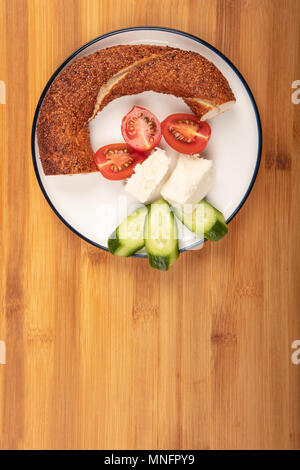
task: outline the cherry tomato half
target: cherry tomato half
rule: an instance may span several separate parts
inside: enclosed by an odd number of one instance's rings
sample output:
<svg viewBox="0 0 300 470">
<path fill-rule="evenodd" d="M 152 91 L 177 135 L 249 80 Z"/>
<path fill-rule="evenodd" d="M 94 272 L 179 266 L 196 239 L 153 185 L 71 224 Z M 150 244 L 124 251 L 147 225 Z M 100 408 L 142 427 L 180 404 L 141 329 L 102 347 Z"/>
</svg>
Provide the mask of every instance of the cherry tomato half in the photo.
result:
<svg viewBox="0 0 300 470">
<path fill-rule="evenodd" d="M 121 129 L 124 140 L 133 148 L 138 151 L 148 151 L 157 146 L 161 139 L 161 128 L 160 123 L 156 116 L 148 110 L 142 107 L 134 106 L 128 114 L 123 119 Z"/>
<path fill-rule="evenodd" d="M 161 124 L 163 135 L 166 141 L 172 148 L 181 153 L 188 154 L 196 154 L 203 151 L 207 144 L 211 134 L 211 129 L 207 122 L 198 120 L 199 118 L 191 114 L 174 114 L 167 117 Z"/>
<path fill-rule="evenodd" d="M 142 153 L 137 152 L 129 147 L 126 143 L 115 143 L 117 144 L 112 144 L 101 147 L 94 155 L 94 159 L 98 169 L 105 178 L 112 180 L 122 180 L 131 176 L 137 163 L 142 163 L 147 157 Z"/>
</svg>

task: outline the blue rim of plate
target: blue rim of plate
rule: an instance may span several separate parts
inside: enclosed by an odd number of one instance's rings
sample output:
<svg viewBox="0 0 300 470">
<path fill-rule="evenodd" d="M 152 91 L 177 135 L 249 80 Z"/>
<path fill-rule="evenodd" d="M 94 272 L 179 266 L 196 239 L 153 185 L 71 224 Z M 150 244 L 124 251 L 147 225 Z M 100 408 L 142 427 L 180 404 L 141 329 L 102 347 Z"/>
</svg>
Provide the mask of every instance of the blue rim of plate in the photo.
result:
<svg viewBox="0 0 300 470">
<path fill-rule="evenodd" d="M 75 51 L 62 63 L 52 75 L 48 81 L 41 95 L 36 108 L 33 121 L 31 137 L 31 145 L 33 165 L 38 182 L 44 196 L 53 211 L 67 227 L 82 239 L 91 244 L 108 252 L 108 248 L 93 241 L 86 237 L 69 224 L 54 206 L 46 191 L 41 180 L 37 164 L 37 158 L 35 152 L 35 143 L 36 129 L 38 117 L 42 103 L 49 88 L 56 77 L 69 62 L 81 52 L 90 46 L 108 37 L 130 31 L 145 30 L 162 31 L 172 33 L 186 37 L 202 44 L 220 56 L 233 70 L 240 79 L 248 94 L 253 107 L 256 119 L 258 134 L 258 148 L 256 164 L 253 175 L 248 188 L 243 198 L 238 206 L 226 221 L 228 223 L 233 219 L 243 206 L 251 191 L 255 182 L 261 161 L 262 141 L 262 136 L 261 121 L 256 103 L 252 93 L 246 81 L 242 75 L 229 59 L 217 49 L 213 46 L 205 41 L 193 35 L 177 29 L 152 26 L 138 26 L 125 28 L 112 31 L 95 38 L 82 46 Z M 207 240 L 202 239 L 185 248 L 181 248 L 179 252 L 189 251 Z M 131 256 L 133 257 L 146 258 L 147 254 L 138 253 Z"/>
</svg>

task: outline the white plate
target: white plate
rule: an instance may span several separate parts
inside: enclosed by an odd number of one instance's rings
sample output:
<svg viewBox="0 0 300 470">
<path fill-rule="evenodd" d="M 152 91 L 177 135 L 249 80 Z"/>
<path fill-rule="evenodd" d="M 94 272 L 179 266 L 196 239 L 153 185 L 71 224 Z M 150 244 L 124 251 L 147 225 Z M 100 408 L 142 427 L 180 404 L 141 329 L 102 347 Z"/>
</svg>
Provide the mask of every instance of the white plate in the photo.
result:
<svg viewBox="0 0 300 470">
<path fill-rule="evenodd" d="M 122 182 L 112 182 L 103 178 L 99 172 L 86 175 L 45 176 L 40 161 L 36 135 L 36 125 L 41 104 L 50 85 L 61 70 L 72 61 L 101 49 L 120 44 L 150 44 L 165 45 L 198 52 L 216 65 L 228 80 L 236 98 L 236 104 L 227 112 L 209 121 L 212 129 L 212 136 L 205 152 L 205 156 L 213 160 L 216 170 L 216 184 L 206 199 L 223 212 L 228 222 L 234 217 L 245 201 L 254 183 L 260 162 L 261 146 L 261 129 L 259 116 L 255 102 L 250 90 L 242 76 L 226 57 L 213 47 L 196 37 L 180 31 L 158 27 L 135 27 L 112 32 L 99 37 L 78 49 L 63 63 L 50 79 L 45 88 L 37 106 L 32 129 L 32 145 L 33 161 L 37 178 L 44 194 L 51 207 L 66 225 L 85 240 L 103 249 L 107 249 L 107 238 L 119 222 L 137 206 L 137 201 L 125 193 Z M 123 141 L 120 129 L 121 118 L 136 104 L 150 109 L 161 121 L 170 114 L 191 111 L 181 99 L 172 96 L 148 92 L 137 95 L 122 97 L 109 104 L 90 124 L 91 142 L 94 151 L 106 144 Z M 182 251 L 195 248 L 203 241 L 188 230 L 180 228 L 179 246 Z M 171 151 L 162 138 L 160 146 Z M 145 256 L 143 253 L 135 256 Z"/>
</svg>

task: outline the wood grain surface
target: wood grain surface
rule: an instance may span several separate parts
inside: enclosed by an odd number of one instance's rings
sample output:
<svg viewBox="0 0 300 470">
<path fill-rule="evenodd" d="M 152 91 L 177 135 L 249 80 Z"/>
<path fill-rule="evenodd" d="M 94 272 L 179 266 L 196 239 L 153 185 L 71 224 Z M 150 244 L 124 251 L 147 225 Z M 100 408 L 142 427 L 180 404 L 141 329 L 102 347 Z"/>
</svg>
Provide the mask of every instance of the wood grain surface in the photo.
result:
<svg viewBox="0 0 300 470">
<path fill-rule="evenodd" d="M 299 248 L 300 106 L 292 103 L 292 82 L 300 78 L 300 2 L 294 0 L 0 0 L 0 79 L 6 83 L 6 104 L 0 104 L 0 187 L 1 209 L 0 266 L 0 340 L 5 341 L 7 350 L 6 365 L 0 365 L 0 449 L 300 449 L 300 367 L 291 362 L 292 342 L 300 337 L 299 294 Z M 169 273 L 161 273 L 151 269 L 145 260 L 116 258 L 87 244 L 65 227 L 47 205 L 36 180 L 31 160 L 30 135 L 35 107 L 46 81 L 63 60 L 83 43 L 107 31 L 134 25 L 157 25 L 181 29 L 198 36 L 220 49 L 239 69 L 251 87 L 261 115 L 263 131 L 262 161 L 256 183 L 247 203 L 232 222 L 228 236 L 217 244 L 207 244 L 203 250 L 183 254 Z"/>
</svg>

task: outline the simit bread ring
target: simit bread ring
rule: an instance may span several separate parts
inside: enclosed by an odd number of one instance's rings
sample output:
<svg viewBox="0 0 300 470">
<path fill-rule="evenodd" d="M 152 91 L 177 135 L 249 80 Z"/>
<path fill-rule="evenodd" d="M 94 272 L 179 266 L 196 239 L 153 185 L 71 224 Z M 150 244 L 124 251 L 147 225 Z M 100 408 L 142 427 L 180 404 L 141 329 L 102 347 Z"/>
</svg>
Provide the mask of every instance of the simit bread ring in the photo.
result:
<svg viewBox="0 0 300 470">
<path fill-rule="evenodd" d="M 135 46 L 118 46 L 101 50 L 88 56 L 76 60 L 59 74 L 52 84 L 42 104 L 37 127 L 37 136 L 41 160 L 45 174 L 50 175 L 82 173 L 97 171 L 89 138 L 88 121 L 92 114 L 96 102 L 99 89 L 113 76 L 123 70 L 125 71 L 139 62 L 153 57 L 158 54 L 166 53 L 169 48 L 149 45 L 137 45 Z"/>
<path fill-rule="evenodd" d="M 236 100 L 226 79 L 216 66 L 200 55 L 194 52 L 171 48 L 147 45 L 128 46 L 130 45 L 104 49 L 75 61 L 58 76 L 51 86 L 42 104 L 37 127 L 37 135 L 41 159 L 45 175 L 84 173 L 97 171 L 89 138 L 88 122 L 111 101 L 122 96 L 135 94 L 150 90 L 161 93 L 172 94 L 183 99 L 193 112 L 202 119 L 210 118 L 227 109 Z"/>
</svg>

